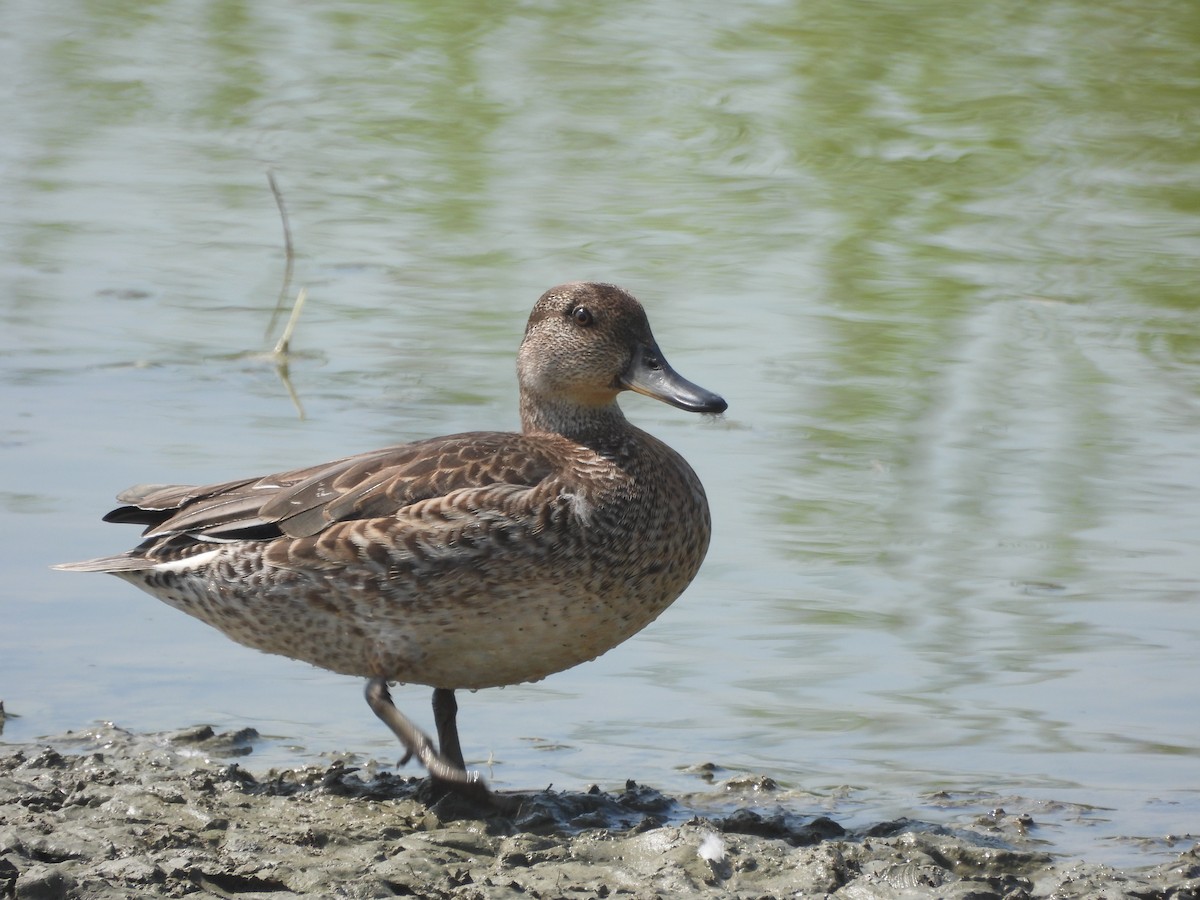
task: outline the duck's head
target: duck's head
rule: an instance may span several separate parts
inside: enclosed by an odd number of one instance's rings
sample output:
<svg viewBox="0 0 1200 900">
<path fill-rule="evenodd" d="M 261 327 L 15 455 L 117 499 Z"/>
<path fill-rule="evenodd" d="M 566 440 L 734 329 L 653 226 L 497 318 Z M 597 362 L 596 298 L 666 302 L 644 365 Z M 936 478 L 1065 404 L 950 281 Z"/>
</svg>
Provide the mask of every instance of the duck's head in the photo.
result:
<svg viewBox="0 0 1200 900">
<path fill-rule="evenodd" d="M 608 283 L 576 282 L 555 286 L 540 297 L 530 316 L 518 357 L 518 373 L 521 387 L 523 419 L 541 412 L 574 410 L 576 416 L 613 409 L 618 393 L 630 389 L 691 412 L 721 413 L 728 407 L 725 399 L 684 379 L 670 367 L 654 339 L 643 306 L 629 293 Z"/>
</svg>

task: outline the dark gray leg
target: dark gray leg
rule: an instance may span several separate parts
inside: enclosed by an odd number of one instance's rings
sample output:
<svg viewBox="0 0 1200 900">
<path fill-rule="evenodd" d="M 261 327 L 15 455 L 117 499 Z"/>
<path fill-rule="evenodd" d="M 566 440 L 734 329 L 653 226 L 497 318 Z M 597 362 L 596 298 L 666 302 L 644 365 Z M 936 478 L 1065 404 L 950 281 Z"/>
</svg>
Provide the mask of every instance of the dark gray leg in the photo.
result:
<svg viewBox="0 0 1200 900">
<path fill-rule="evenodd" d="M 438 746 L 442 757 L 451 764 L 465 770 L 465 764 L 457 729 L 456 719 L 458 708 L 453 689 L 437 688 L 433 693 L 432 703 L 438 738 Z"/>
<path fill-rule="evenodd" d="M 368 681 L 365 693 L 366 699 L 372 710 L 397 736 L 407 751 L 406 759 L 416 756 L 434 779 L 455 787 L 459 792 L 487 799 L 493 797 L 479 774 L 465 770 L 454 724 L 456 709 L 452 691 L 446 691 L 449 695 L 450 710 L 448 714 L 449 732 L 453 737 L 453 755 L 439 754 L 431 739 L 397 709 L 391 699 L 386 680 L 382 678 L 373 678 Z M 447 717 L 444 707 L 439 710 L 438 694 L 435 690 L 435 716 L 439 716 L 438 727 L 440 736 L 445 726 L 442 720 Z"/>
</svg>

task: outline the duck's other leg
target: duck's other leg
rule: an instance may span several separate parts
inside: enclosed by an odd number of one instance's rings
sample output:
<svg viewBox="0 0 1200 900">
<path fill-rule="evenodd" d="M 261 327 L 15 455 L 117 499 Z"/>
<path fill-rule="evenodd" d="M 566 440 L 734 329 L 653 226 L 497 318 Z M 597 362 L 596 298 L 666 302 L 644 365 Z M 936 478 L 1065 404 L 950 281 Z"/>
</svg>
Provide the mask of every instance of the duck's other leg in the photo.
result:
<svg viewBox="0 0 1200 900">
<path fill-rule="evenodd" d="M 456 719 L 458 708 L 453 689 L 436 688 L 433 693 L 432 703 L 438 738 L 438 747 L 441 755 L 445 760 L 461 769 L 466 769 L 457 728 Z"/>
<path fill-rule="evenodd" d="M 466 771 L 462 763 L 462 756 L 458 744 L 453 712 L 450 717 L 455 753 L 454 757 L 448 758 L 437 751 L 431 738 L 418 728 L 396 708 L 391 698 L 386 679 L 373 678 L 368 681 L 365 692 L 366 699 L 372 710 L 393 732 L 405 747 L 409 757 L 416 756 L 434 778 L 451 786 L 464 793 L 489 798 L 491 794 L 485 783 L 477 773 Z M 438 721 L 439 735 L 443 725 Z M 454 702 L 451 690 L 450 702 Z"/>
</svg>

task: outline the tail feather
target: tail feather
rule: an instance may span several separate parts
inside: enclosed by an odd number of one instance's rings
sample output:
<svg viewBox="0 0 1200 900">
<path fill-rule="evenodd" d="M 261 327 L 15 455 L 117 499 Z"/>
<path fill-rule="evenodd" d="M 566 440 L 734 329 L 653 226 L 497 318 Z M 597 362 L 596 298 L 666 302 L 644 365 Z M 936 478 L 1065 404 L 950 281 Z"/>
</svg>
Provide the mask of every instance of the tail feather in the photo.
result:
<svg viewBox="0 0 1200 900">
<path fill-rule="evenodd" d="M 156 565 L 154 560 L 123 555 L 119 555 L 76 562 L 71 562 L 53 565 L 53 569 L 66 571 L 118 573 L 151 569 Z"/>
</svg>

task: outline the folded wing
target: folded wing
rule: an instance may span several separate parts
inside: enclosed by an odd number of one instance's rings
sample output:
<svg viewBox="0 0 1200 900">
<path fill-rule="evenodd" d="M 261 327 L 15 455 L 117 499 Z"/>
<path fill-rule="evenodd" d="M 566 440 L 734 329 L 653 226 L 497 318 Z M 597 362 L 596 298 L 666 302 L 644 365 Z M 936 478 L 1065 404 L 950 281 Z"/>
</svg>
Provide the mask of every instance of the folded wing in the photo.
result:
<svg viewBox="0 0 1200 900">
<path fill-rule="evenodd" d="M 407 507 L 455 493 L 496 486 L 532 488 L 557 471 L 547 454 L 537 443 L 520 434 L 475 432 L 401 445 L 283 473 L 204 486 L 174 485 L 139 485 L 125 491 L 116 498 L 126 504 L 105 515 L 104 521 L 145 525 L 143 544 L 129 554 L 58 566 L 65 569 L 88 571 L 129 571 L 160 564 L 164 556 L 178 558 L 233 541 L 313 538 L 335 523 L 397 516 Z"/>
</svg>

